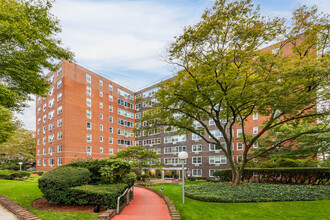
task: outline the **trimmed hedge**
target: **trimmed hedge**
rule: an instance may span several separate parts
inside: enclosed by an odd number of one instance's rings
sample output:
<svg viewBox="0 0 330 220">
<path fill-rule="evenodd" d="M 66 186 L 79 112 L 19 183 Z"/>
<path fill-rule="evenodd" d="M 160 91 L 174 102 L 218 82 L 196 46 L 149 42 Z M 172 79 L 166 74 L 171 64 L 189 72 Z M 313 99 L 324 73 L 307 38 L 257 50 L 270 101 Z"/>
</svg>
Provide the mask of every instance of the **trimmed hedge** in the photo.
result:
<svg viewBox="0 0 330 220">
<path fill-rule="evenodd" d="M 322 185 L 329 184 L 330 176 L 330 168 L 319 168 L 314 167 L 310 168 L 247 168 L 243 170 L 242 181 L 254 181 L 266 183 L 272 183 L 295 184 L 305 184 Z M 218 170 L 214 172 L 214 176 L 218 178 L 223 182 L 227 182 L 232 180 L 232 173 L 231 169 L 226 169 L 222 170 Z"/>
<path fill-rule="evenodd" d="M 243 185 L 233 186 L 223 183 L 204 183 L 206 184 L 187 185 L 185 191 L 187 197 L 198 200 L 210 202 L 261 202 L 288 201 L 308 201 L 326 199 L 330 199 L 330 190 L 328 186 L 293 185 L 262 184 L 258 183 L 248 183 Z"/>
<path fill-rule="evenodd" d="M 208 178 L 206 177 L 188 177 L 186 178 L 190 181 L 202 180 L 206 180 Z"/>
<path fill-rule="evenodd" d="M 77 167 L 68 167 L 62 166 L 44 174 L 38 181 L 39 183 L 39 187 L 44 196 L 50 203 L 55 204 L 63 203 L 68 204 L 72 204 L 74 201 L 76 199 L 70 196 L 70 188 L 77 186 L 86 185 L 91 182 L 91 174 L 89 170 L 85 168 Z"/>
<path fill-rule="evenodd" d="M 70 196 L 74 199 L 74 203 L 80 205 L 99 205 L 103 208 L 115 209 L 117 205 L 117 197 L 121 195 L 125 190 L 128 186 L 127 184 L 120 183 L 118 184 L 89 185 L 77 186 L 69 189 L 71 190 Z M 125 201 L 124 195 L 121 199 L 121 203 Z"/>
<path fill-rule="evenodd" d="M 30 173 L 25 171 L 21 171 L 5 170 L 0 170 L 0 179 L 6 179 L 11 180 L 17 177 L 18 178 L 22 178 L 26 176 L 26 177 L 30 177 Z"/>
</svg>

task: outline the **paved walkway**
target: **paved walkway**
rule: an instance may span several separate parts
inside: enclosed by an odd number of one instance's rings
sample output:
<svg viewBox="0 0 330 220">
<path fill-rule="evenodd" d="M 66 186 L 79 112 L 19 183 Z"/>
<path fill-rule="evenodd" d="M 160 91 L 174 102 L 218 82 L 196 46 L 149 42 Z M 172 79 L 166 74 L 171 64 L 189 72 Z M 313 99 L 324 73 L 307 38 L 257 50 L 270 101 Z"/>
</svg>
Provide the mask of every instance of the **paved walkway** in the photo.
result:
<svg viewBox="0 0 330 220">
<path fill-rule="evenodd" d="M 166 204 L 163 199 L 156 194 L 146 189 L 141 188 L 137 187 L 134 187 L 134 198 L 131 203 L 131 204 L 124 208 L 120 215 L 114 216 L 113 220 L 171 220 L 168 208 Z"/>
<path fill-rule="evenodd" d="M 18 220 L 18 219 L 14 214 L 10 212 L 2 206 L 0 204 L 0 219 L 3 220 Z"/>
</svg>

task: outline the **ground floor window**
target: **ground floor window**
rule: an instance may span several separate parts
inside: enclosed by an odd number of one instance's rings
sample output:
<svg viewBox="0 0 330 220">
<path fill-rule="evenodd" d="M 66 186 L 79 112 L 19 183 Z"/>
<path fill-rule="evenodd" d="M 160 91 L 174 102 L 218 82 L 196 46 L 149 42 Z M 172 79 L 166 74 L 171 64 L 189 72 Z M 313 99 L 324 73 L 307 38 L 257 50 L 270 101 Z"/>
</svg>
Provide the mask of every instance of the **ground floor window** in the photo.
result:
<svg viewBox="0 0 330 220">
<path fill-rule="evenodd" d="M 58 166 L 61 166 L 62 164 L 62 158 L 58 158 L 57 161 Z"/>
<path fill-rule="evenodd" d="M 210 169 L 209 172 L 209 177 L 214 177 L 214 172 L 217 170 L 213 169 Z"/>
<path fill-rule="evenodd" d="M 192 172 L 192 176 L 202 176 L 202 170 L 200 169 L 193 169 Z"/>
</svg>

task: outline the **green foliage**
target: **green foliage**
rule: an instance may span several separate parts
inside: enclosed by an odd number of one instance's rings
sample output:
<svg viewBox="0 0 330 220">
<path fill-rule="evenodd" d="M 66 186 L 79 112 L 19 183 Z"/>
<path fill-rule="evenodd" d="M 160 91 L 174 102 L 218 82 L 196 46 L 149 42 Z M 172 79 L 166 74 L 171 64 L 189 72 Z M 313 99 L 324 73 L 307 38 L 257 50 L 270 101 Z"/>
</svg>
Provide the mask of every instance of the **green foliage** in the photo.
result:
<svg viewBox="0 0 330 220">
<path fill-rule="evenodd" d="M 208 178 L 204 177 L 188 177 L 187 179 L 190 181 L 202 180 L 206 180 Z"/>
<path fill-rule="evenodd" d="M 176 129 L 176 133 L 193 133 L 202 137 L 205 142 L 219 146 L 226 156 L 233 173 L 233 183 L 239 184 L 240 174 L 247 162 L 298 137 L 302 133 L 298 132 L 276 140 L 275 144 L 265 145 L 259 140 L 262 136 L 266 136 L 265 140 L 273 140 L 273 136 L 267 136 L 273 130 L 288 124 L 295 126 L 324 119 L 329 115 L 329 109 L 316 111 L 316 95 L 319 102 L 328 100 L 330 96 L 330 90 L 321 88 L 329 88 L 330 56 L 326 52 L 329 48 L 329 41 L 328 14 L 319 14 L 316 7 L 309 7 L 303 6 L 293 11 L 291 20 L 287 20 L 277 17 L 266 17 L 261 15 L 259 7 L 253 5 L 250 0 L 233 1 L 223 0 L 216 0 L 212 8 L 206 11 L 202 16 L 201 21 L 196 24 L 185 28 L 182 35 L 176 37 L 169 49 L 167 61 L 179 69 L 176 76 L 162 83 L 159 90 L 155 95 L 156 100 L 140 121 L 148 121 L 151 126 L 143 126 L 143 130 L 153 130 L 159 126 L 167 126 Z M 239 138 L 247 150 L 243 155 L 242 163 L 238 165 L 233 156 L 233 149 L 222 146 L 219 137 L 215 136 L 208 124 L 210 118 L 214 121 L 216 129 L 221 132 L 227 146 L 232 146 L 236 136 L 232 129 L 238 125 L 242 128 L 242 134 Z M 246 126 L 254 113 L 264 117 L 265 121 L 255 134 Z M 247 153 L 257 141 L 259 145 L 259 153 L 251 157 Z M 302 134 L 315 133 L 322 132 L 322 127 L 315 129 L 310 126 Z M 292 49 L 292 56 L 288 56 L 282 52 L 283 47 Z M 259 50 L 263 46 L 275 42 L 280 42 L 265 50 Z M 278 53 L 271 50 L 279 48 Z M 315 51 L 316 46 L 319 50 L 316 55 Z M 195 126 L 197 121 L 200 126 Z"/>
<path fill-rule="evenodd" d="M 15 119 L 12 112 L 0 105 L 0 144 L 5 142 L 9 140 L 12 136 L 14 133 L 14 131 L 20 127 L 20 123 L 16 120 Z M 6 153 L 0 146 L 0 154 Z M 0 92 L 0 101 L 1 99 L 1 90 Z M 1 104 L 1 100 L 0 102 Z"/>
<path fill-rule="evenodd" d="M 145 146 L 133 146 L 121 151 L 116 153 L 116 158 L 118 158 L 126 160 L 130 162 L 134 171 L 138 173 L 142 171 L 142 169 L 150 167 L 161 167 L 165 165 L 159 161 L 159 157 L 156 152 L 155 152 L 151 150 L 147 150 Z"/>
<path fill-rule="evenodd" d="M 251 183 L 238 186 L 232 186 L 228 184 L 222 183 L 206 183 L 208 184 L 191 185 L 186 187 L 186 195 L 190 198 L 210 202 L 261 202 L 284 201 L 305 201 L 326 199 L 330 199 L 330 191 L 328 186 L 312 186 L 290 185 L 262 184 L 256 184 Z"/>
<path fill-rule="evenodd" d="M 118 183 L 120 182 L 123 175 L 130 172 L 131 168 L 131 166 L 127 161 L 116 159 L 104 159 L 102 160 L 94 160 L 80 161 L 74 162 L 66 165 L 64 166 L 75 167 L 82 167 L 86 168 L 90 171 L 92 175 L 91 174 L 92 183 L 96 184 L 101 183 Z"/>
<path fill-rule="evenodd" d="M 59 21 L 51 12 L 51 1 L 45 1 L 31 0 L 27 1 L 19 0 L 1 0 L 0 9 L 0 49 L 1 53 L 0 64 L 0 106 L 15 110 L 20 109 L 25 106 L 25 101 L 30 100 L 29 94 L 45 95 L 49 85 L 42 73 L 44 69 L 56 70 L 57 66 L 54 62 L 63 59 L 72 60 L 73 54 L 67 50 L 61 47 L 62 41 L 54 36 L 62 31 L 59 26 Z"/>
<path fill-rule="evenodd" d="M 267 168 L 286 167 L 317 167 L 317 166 L 319 162 L 316 160 L 310 157 L 303 159 L 279 158 L 273 158 L 265 162 L 261 162 L 261 164 L 257 167 L 263 168 Z"/>
<path fill-rule="evenodd" d="M 131 173 L 125 174 L 122 178 L 122 182 L 126 184 L 130 187 L 133 186 L 137 178 L 137 175 L 133 172 L 129 172 Z"/>
<path fill-rule="evenodd" d="M 148 174 L 140 174 L 142 175 L 138 175 L 137 179 L 138 177 L 138 180 L 143 180 L 141 181 L 145 182 L 147 178 L 150 178 L 150 175 Z"/>
<path fill-rule="evenodd" d="M 34 160 L 36 151 L 35 148 L 36 146 L 35 137 L 33 137 L 33 133 L 29 132 L 24 129 L 17 129 L 13 134 L 7 141 L 1 144 L 0 145 L 0 155 L 5 155 L 6 158 L 17 159 L 19 159 L 19 161 L 24 160 Z"/>
<path fill-rule="evenodd" d="M 0 179 L 6 179 L 11 180 L 15 178 L 19 178 L 28 177 L 26 178 L 30 177 L 31 174 L 29 172 L 23 171 L 4 170 L 0 170 Z"/>
<path fill-rule="evenodd" d="M 71 192 L 70 196 L 74 198 L 73 203 L 73 204 L 86 205 L 99 205 L 103 208 L 115 209 L 117 205 L 117 197 L 121 195 L 126 189 L 128 186 L 127 184 L 119 183 L 120 184 L 100 185 L 88 185 L 78 186 L 71 188 Z M 121 202 L 123 202 L 125 198 L 122 198 Z"/>
<path fill-rule="evenodd" d="M 39 183 L 39 187 L 42 192 L 44 196 L 50 203 L 57 204 L 61 203 L 70 204 L 74 202 L 74 198 L 70 197 L 70 188 L 76 186 L 86 185 L 91 182 L 91 173 L 88 169 L 79 167 L 74 167 L 62 166 L 44 174 L 38 181 Z"/>
<path fill-rule="evenodd" d="M 254 175 L 258 175 L 259 181 L 269 183 L 275 182 L 279 183 L 302 184 L 329 184 L 330 176 L 330 168 L 319 168 L 313 167 L 311 168 L 247 168 L 243 170 L 242 178 L 241 181 L 245 180 L 249 181 L 254 178 Z M 218 170 L 214 172 L 214 176 L 218 178 L 223 182 L 231 181 L 232 177 L 232 173 L 230 169 L 226 169 L 222 170 Z"/>
</svg>

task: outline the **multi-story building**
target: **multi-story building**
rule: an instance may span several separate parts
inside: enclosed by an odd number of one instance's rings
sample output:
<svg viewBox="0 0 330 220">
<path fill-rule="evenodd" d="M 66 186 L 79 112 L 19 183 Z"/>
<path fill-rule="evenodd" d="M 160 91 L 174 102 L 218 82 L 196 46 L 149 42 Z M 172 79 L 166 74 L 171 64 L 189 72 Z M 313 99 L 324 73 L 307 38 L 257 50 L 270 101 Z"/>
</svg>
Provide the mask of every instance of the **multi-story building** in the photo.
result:
<svg viewBox="0 0 330 220">
<path fill-rule="evenodd" d="M 133 129 L 134 125 L 134 93 L 128 89 L 76 64 L 63 61 L 59 64 L 60 68 L 57 72 L 52 72 L 47 75 L 49 81 L 52 85 L 47 96 L 48 97 L 37 97 L 36 102 L 36 164 L 37 170 L 50 170 L 64 164 L 70 163 L 70 161 L 80 158 L 87 158 L 98 159 L 107 158 L 119 151 L 133 145 L 134 141 Z"/>
<path fill-rule="evenodd" d="M 222 151 L 214 145 L 209 145 L 196 134 L 182 135 L 177 135 L 163 128 L 152 131 L 143 131 L 148 122 L 137 123 L 142 116 L 142 112 L 154 101 L 153 97 L 158 88 L 157 83 L 141 90 L 134 92 L 120 85 L 76 64 L 61 61 L 59 71 L 47 74 L 52 86 L 46 98 L 37 97 L 36 110 L 37 135 L 36 140 L 36 152 L 37 170 L 50 170 L 79 158 L 103 159 L 113 155 L 122 149 L 135 145 L 145 145 L 147 149 L 154 150 L 159 155 L 160 159 L 166 166 L 161 169 L 150 169 L 149 174 L 165 177 L 180 177 L 180 164 L 177 154 L 181 151 L 185 151 L 190 155 L 185 164 L 191 176 L 213 177 L 214 170 L 228 168 L 227 159 Z M 268 116 L 261 116 L 256 113 L 248 118 L 248 122 L 245 126 L 246 132 L 253 134 L 258 132 L 259 126 L 266 120 Z M 237 138 L 233 145 L 235 159 L 239 161 L 242 157 L 244 146 Z M 221 132 L 217 129 L 212 120 L 207 122 L 215 136 L 223 140 Z M 242 130 L 238 124 L 234 127 L 235 138 L 239 136 Z M 281 49 L 284 56 L 290 55 L 290 45 Z M 133 131 L 134 126 L 142 127 L 141 132 L 134 136 Z M 275 54 L 278 50 L 276 44 L 262 50 L 272 50 Z M 257 143 L 252 147 L 259 147 Z M 224 140 L 222 144 L 226 144 Z"/>
</svg>

